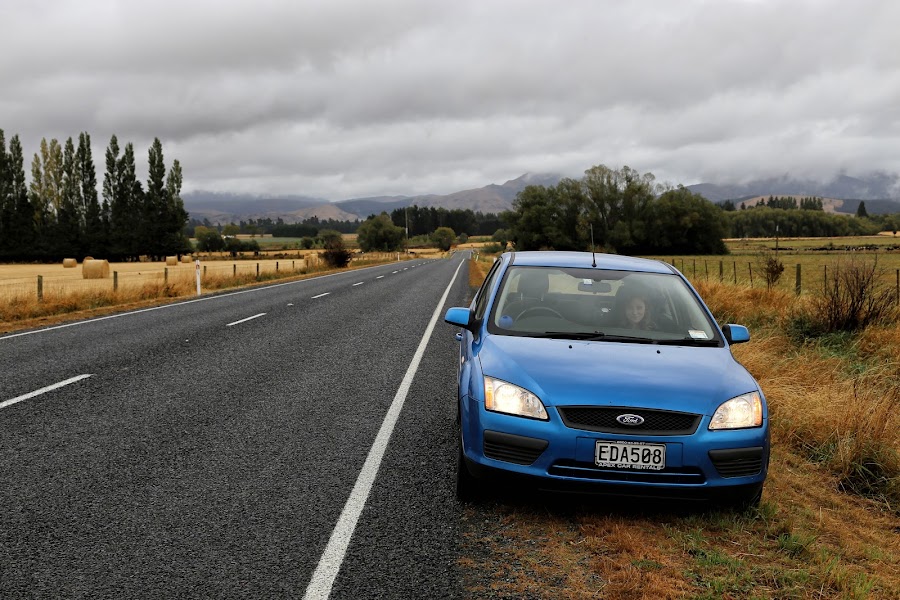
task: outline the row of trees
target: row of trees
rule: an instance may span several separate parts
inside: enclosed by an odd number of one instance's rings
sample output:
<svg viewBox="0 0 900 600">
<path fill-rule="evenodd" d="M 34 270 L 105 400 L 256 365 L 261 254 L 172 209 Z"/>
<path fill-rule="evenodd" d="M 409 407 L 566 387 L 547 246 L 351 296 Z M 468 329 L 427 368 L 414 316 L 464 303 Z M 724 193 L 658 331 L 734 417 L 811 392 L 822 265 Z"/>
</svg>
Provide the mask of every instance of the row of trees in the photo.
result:
<svg viewBox="0 0 900 600">
<path fill-rule="evenodd" d="M 86 132 L 79 133 L 77 150 L 71 136 L 62 147 L 56 139 L 42 139 L 39 153 L 35 153 L 32 163 L 30 184 L 26 185 L 22 148 L 18 135 L 12 137 L 7 151 L 4 134 L 0 129 L 0 260 L 13 261 L 58 260 L 67 257 L 103 256 L 114 260 L 137 260 L 142 254 L 157 259 L 190 251 L 190 244 L 183 232 L 188 216 L 180 196 L 183 178 L 180 164 L 176 159 L 167 174 L 160 140 L 156 138 L 149 150 L 146 189 L 136 177 L 133 145 L 129 142 L 121 153 L 116 136 L 112 136 L 106 152 L 106 168 L 102 185 L 102 203 L 98 197 L 96 170 L 92 157 L 90 136 Z"/>
<path fill-rule="evenodd" d="M 681 186 L 673 189 L 656 184 L 654 176 L 650 173 L 641 174 L 626 166 L 618 170 L 600 164 L 586 171 L 582 180 L 563 178 L 556 187 L 529 186 L 519 193 L 513 204 L 513 210 L 502 214 L 501 218 L 508 226 L 507 234 L 519 250 L 550 248 L 558 250 L 587 250 L 592 247 L 630 254 L 717 254 L 726 252 L 723 240 L 726 232 L 722 210 L 702 197 Z"/>
<path fill-rule="evenodd" d="M 727 237 L 774 237 L 778 235 L 784 237 L 833 237 L 842 236 L 873 235 L 882 230 L 884 219 L 874 220 L 866 218 L 857 218 L 850 215 L 837 214 L 806 210 L 794 210 L 788 211 L 763 207 L 758 207 L 751 210 L 724 212 Z"/>
<path fill-rule="evenodd" d="M 766 200 L 759 198 L 755 204 L 748 204 L 745 202 L 741 202 L 740 207 L 741 210 L 764 207 L 787 210 L 805 210 L 822 211 L 824 210 L 822 197 L 801 197 L 799 205 L 796 198 L 792 196 L 770 196 Z M 726 200 L 721 206 L 725 211 L 734 211 L 735 207 L 734 202 L 730 200 Z"/>
<path fill-rule="evenodd" d="M 403 228 L 409 227 L 408 236 L 413 237 L 423 235 L 432 235 L 438 228 L 445 227 L 469 235 L 491 235 L 502 226 L 499 216 L 493 213 L 487 213 L 477 212 L 470 209 L 448 209 L 441 207 L 420 207 L 416 204 L 409 207 L 396 209 L 391 212 L 390 218 L 394 225 Z"/>
</svg>

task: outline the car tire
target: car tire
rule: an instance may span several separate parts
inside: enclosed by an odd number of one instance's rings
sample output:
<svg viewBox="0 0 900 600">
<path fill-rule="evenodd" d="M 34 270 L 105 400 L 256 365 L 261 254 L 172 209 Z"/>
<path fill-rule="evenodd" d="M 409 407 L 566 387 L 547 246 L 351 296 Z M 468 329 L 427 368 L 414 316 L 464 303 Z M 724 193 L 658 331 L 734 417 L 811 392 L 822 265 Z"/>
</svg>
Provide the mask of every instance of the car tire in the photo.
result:
<svg viewBox="0 0 900 600">
<path fill-rule="evenodd" d="M 722 501 L 719 505 L 722 509 L 735 512 L 746 512 L 757 509 L 761 503 L 762 493 L 762 485 L 758 488 L 739 495 L 732 496 Z"/>
<path fill-rule="evenodd" d="M 473 503 L 478 501 L 484 496 L 481 492 L 478 480 L 471 474 L 468 468 L 463 454 L 461 432 L 458 431 L 458 457 L 456 469 L 456 482 L 455 489 L 457 499 L 465 503 Z"/>
</svg>

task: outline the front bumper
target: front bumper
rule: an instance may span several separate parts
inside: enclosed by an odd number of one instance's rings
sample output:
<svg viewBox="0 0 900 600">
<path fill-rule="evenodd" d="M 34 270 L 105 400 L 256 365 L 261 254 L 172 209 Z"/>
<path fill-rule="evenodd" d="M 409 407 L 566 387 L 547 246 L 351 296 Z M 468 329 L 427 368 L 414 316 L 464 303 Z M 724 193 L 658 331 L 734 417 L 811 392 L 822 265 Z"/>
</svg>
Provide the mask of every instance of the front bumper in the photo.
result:
<svg viewBox="0 0 900 600">
<path fill-rule="evenodd" d="M 766 477 L 769 459 L 769 434 L 766 421 L 761 428 L 726 431 L 708 431 L 709 416 L 705 416 L 691 435 L 628 435 L 581 430 L 568 427 L 561 420 L 556 410 L 548 409 L 550 421 L 538 421 L 485 411 L 482 404 L 470 398 L 464 403 L 463 438 L 464 455 L 470 472 L 477 478 L 523 485 L 537 490 L 693 499 L 726 499 L 731 495 L 743 497 L 761 488 Z M 666 445 L 666 468 L 660 471 L 596 467 L 593 461 L 596 440 L 642 442 Z"/>
</svg>

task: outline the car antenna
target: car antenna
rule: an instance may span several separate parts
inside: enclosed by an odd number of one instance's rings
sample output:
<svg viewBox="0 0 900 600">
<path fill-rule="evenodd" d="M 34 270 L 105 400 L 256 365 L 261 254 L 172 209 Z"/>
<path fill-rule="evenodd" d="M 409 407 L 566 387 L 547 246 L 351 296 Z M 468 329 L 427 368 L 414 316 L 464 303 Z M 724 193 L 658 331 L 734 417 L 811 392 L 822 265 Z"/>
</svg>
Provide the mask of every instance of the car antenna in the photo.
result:
<svg viewBox="0 0 900 600">
<path fill-rule="evenodd" d="M 596 268 L 597 267 L 594 248 L 593 226 L 591 222 L 590 226 L 591 240 L 592 263 L 592 267 Z"/>
</svg>

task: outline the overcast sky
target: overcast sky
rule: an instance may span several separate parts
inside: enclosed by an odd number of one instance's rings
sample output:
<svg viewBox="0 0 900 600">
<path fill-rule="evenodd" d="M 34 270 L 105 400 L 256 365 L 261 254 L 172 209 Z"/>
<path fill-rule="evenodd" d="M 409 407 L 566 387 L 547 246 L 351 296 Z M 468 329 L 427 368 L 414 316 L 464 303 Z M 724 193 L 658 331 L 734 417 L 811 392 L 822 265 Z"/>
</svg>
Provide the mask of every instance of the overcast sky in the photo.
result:
<svg viewBox="0 0 900 600">
<path fill-rule="evenodd" d="M 671 183 L 738 182 L 759 176 L 784 174 L 825 178 L 837 173 L 900 172 L 900 6 L 896 0 L 621 0 L 378 0 L 177 0 L 0 0 L 0 126 L 8 139 L 18 132 L 26 152 L 26 173 L 42 137 L 64 139 L 86 130 L 92 137 L 95 165 L 102 181 L 103 154 L 112 134 L 134 144 L 143 174 L 152 137 L 161 138 L 167 167 L 176 157 L 185 169 L 185 190 L 311 195 L 331 200 L 386 194 L 446 193 L 506 181 L 527 172 L 550 172 L 579 177 L 590 165 L 629 166 Z"/>
</svg>

